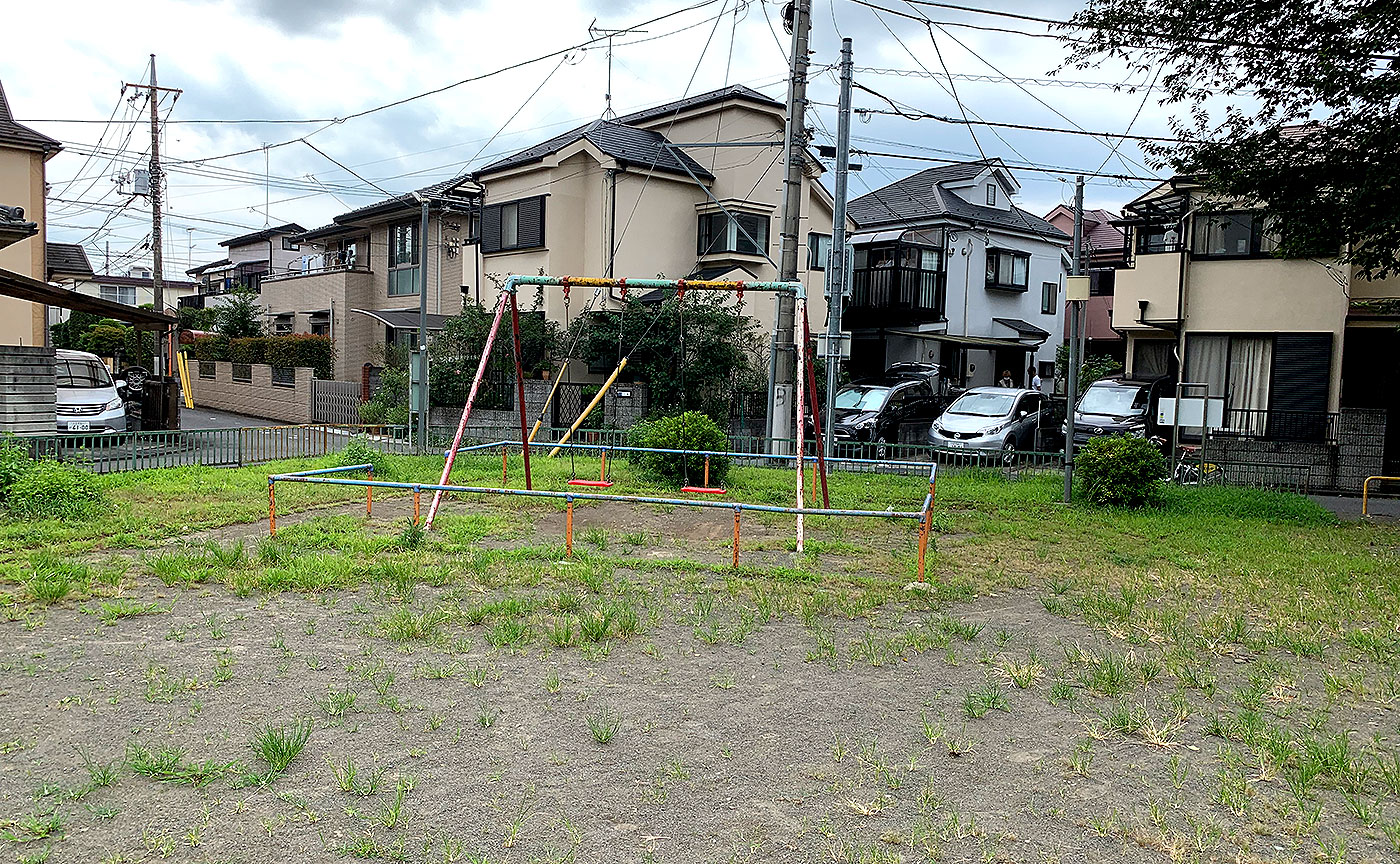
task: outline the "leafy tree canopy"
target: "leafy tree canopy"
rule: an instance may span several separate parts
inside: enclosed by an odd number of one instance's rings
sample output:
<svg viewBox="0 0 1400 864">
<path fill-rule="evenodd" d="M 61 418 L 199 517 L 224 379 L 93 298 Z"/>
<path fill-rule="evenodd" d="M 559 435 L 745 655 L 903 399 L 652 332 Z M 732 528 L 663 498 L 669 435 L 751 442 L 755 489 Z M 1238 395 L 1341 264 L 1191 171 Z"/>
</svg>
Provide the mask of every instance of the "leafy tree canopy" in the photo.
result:
<svg viewBox="0 0 1400 864">
<path fill-rule="evenodd" d="M 1068 64 L 1081 69 L 1115 59 L 1156 80 L 1165 93 L 1160 104 L 1180 107 L 1171 127 L 1179 142 L 1147 146 L 1148 154 L 1161 166 L 1198 177 L 1208 190 L 1229 198 L 1257 202 L 1282 230 L 1281 255 L 1304 257 L 1346 245 L 1342 259 L 1355 265 L 1370 279 L 1400 272 L 1400 218 L 1396 217 L 1395 191 L 1400 185 L 1400 14 L 1391 0 L 1088 0 L 1063 28 L 1071 51 Z"/>
<path fill-rule="evenodd" d="M 263 335 L 263 321 L 264 309 L 258 304 L 259 296 L 253 291 L 237 291 L 227 296 L 216 311 L 214 327 L 220 333 L 231 338 L 259 337 Z"/>
</svg>

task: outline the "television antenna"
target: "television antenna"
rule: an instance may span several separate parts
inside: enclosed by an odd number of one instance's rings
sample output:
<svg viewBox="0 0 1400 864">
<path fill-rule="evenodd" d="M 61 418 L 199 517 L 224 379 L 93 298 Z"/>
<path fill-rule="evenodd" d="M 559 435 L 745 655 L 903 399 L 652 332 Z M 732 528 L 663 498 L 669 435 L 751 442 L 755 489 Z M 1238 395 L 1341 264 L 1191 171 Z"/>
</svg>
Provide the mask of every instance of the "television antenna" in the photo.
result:
<svg viewBox="0 0 1400 864">
<path fill-rule="evenodd" d="M 602 119 L 613 119 L 616 115 L 612 108 L 612 77 L 613 55 L 613 40 L 615 36 L 627 33 L 647 33 L 647 30 L 627 29 L 609 29 L 596 27 L 596 17 L 587 29 L 591 38 L 596 40 L 606 38 L 607 42 L 606 54 L 607 62 L 607 83 L 605 93 L 605 109 L 602 115 Z"/>
</svg>

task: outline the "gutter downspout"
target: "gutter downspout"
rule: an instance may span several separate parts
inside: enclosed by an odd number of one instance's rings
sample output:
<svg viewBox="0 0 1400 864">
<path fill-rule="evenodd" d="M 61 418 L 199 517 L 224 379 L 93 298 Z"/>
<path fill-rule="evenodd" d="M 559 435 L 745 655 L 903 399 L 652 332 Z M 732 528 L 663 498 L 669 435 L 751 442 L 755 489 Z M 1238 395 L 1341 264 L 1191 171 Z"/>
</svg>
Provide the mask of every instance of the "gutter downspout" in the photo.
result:
<svg viewBox="0 0 1400 864">
<path fill-rule="evenodd" d="M 440 208 L 438 216 L 437 227 L 436 257 L 437 261 L 435 279 L 436 301 L 435 310 L 437 314 L 442 314 L 442 309 L 441 303 L 442 297 L 441 290 L 442 282 L 441 277 L 442 255 L 442 218 L 443 212 Z"/>
</svg>

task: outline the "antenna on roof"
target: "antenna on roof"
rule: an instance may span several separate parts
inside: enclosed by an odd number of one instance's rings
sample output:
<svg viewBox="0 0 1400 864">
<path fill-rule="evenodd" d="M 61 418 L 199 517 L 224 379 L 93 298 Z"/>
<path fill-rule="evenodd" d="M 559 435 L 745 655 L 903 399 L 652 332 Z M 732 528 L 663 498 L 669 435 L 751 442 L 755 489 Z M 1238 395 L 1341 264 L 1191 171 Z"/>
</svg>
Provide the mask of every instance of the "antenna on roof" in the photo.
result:
<svg viewBox="0 0 1400 864">
<path fill-rule="evenodd" d="M 625 33 L 647 33 L 647 30 L 627 29 L 612 30 L 596 27 L 596 17 L 590 24 L 588 30 L 590 37 L 594 40 L 606 38 L 607 42 L 606 56 L 607 62 L 607 81 L 605 93 L 605 111 L 601 114 L 602 119 L 613 119 L 616 115 L 612 108 L 612 75 L 613 53 L 613 37 Z"/>
</svg>

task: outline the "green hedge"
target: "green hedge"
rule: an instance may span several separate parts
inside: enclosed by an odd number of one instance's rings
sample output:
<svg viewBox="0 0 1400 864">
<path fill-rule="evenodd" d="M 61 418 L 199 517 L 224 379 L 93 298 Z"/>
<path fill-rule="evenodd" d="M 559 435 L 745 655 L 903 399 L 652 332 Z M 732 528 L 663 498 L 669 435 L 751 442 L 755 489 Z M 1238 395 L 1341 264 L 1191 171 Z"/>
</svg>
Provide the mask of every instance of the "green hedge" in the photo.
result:
<svg viewBox="0 0 1400 864">
<path fill-rule="evenodd" d="M 190 352 L 194 359 L 206 361 L 230 361 L 236 363 L 263 363 L 283 367 L 308 367 L 314 370 L 317 378 L 332 379 L 335 350 L 333 340 L 327 336 L 308 334 L 288 334 L 270 337 L 230 338 L 219 335 L 200 337 L 190 341 Z"/>
</svg>

